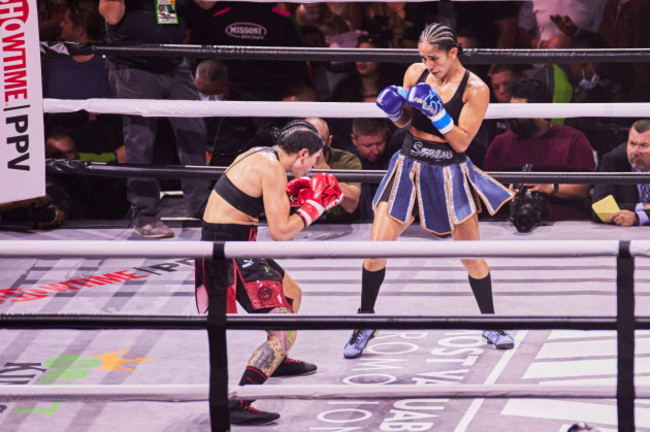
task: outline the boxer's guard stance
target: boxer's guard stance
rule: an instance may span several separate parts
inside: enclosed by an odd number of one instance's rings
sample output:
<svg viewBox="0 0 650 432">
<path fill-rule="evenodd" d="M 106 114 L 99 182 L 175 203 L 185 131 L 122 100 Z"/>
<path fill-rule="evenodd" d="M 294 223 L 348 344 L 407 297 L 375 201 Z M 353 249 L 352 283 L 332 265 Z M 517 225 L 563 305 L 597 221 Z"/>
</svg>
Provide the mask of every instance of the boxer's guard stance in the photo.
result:
<svg viewBox="0 0 650 432">
<path fill-rule="evenodd" d="M 511 198 L 512 194 L 508 189 L 474 166 L 464 153 L 472 141 L 481 124 L 489 103 L 489 88 L 479 77 L 465 69 L 458 59 L 460 46 L 453 30 L 445 25 L 434 23 L 426 27 L 419 38 L 418 47 L 422 62 L 411 65 L 404 75 L 403 86 L 389 86 L 378 95 L 377 104 L 398 127 L 410 126 L 400 151 L 394 155 L 373 200 L 375 213 L 370 240 L 377 241 L 396 240 L 413 221 L 415 212 L 419 214 L 421 227 L 439 235 L 451 233 L 455 240 L 479 240 L 478 212 L 480 208 L 480 198 L 492 215 Z M 481 313 L 494 313 L 490 275 L 488 266 L 484 259 L 461 259 L 468 272 L 469 282 Z M 364 259 L 362 274 L 362 288 L 360 313 L 373 313 L 376 300 L 385 275 L 386 258 Z M 368 342 L 375 334 L 375 329 L 354 330 L 343 351 L 346 358 L 359 358 Z M 484 331 L 483 338 L 500 350 L 514 347 L 514 339 L 504 331 Z"/>
<path fill-rule="evenodd" d="M 340 203 L 342 194 L 335 176 L 319 173 L 310 179 L 302 176 L 311 170 L 322 153 L 324 142 L 314 127 L 305 121 L 294 120 L 280 130 L 273 147 L 261 147 L 252 149 L 237 158 L 219 179 L 210 195 L 203 218 L 201 239 L 209 241 L 255 241 L 260 214 L 265 214 L 271 237 L 275 240 L 288 240 L 319 217 L 325 211 Z M 235 298 L 248 313 L 296 313 L 300 305 L 301 290 L 294 280 L 273 260 L 254 258 L 221 260 L 205 259 L 196 261 L 197 306 L 200 312 L 205 312 L 210 298 L 217 290 L 227 291 L 227 312 L 236 312 Z M 263 384 L 269 376 L 294 375 L 316 372 L 315 365 L 287 358 L 287 353 L 295 341 L 296 331 L 267 331 L 267 340 L 252 354 L 239 385 Z M 270 423 L 281 416 L 277 413 L 260 411 L 251 406 L 251 401 L 232 400 L 229 404 L 230 420 L 232 424 L 258 425 Z M 296 214 L 290 216 L 290 204 L 299 206 Z M 287 183 L 287 172 L 297 178 Z"/>
</svg>

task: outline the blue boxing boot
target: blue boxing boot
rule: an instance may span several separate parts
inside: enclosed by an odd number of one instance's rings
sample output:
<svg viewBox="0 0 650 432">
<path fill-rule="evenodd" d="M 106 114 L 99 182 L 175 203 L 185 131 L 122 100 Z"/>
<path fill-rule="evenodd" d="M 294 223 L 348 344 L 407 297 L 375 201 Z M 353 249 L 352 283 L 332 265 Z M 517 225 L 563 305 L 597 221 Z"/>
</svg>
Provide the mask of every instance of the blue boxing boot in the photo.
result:
<svg viewBox="0 0 650 432">
<path fill-rule="evenodd" d="M 482 335 L 486 343 L 491 344 L 495 346 L 495 348 L 504 350 L 508 349 L 512 349 L 514 346 L 514 339 L 506 332 L 502 330 L 485 330 Z"/>
<path fill-rule="evenodd" d="M 384 279 L 386 270 L 385 267 L 375 271 L 366 270 L 365 265 L 362 269 L 361 306 L 356 313 L 363 314 L 369 314 L 374 313 L 374 307 L 382 283 Z M 367 344 L 376 334 L 378 330 L 366 329 L 354 330 L 349 340 L 344 348 L 344 357 L 350 359 L 357 358 L 361 356 Z"/>
<path fill-rule="evenodd" d="M 357 358 L 361 356 L 366 346 L 370 339 L 374 337 L 377 331 L 375 330 L 365 329 L 363 330 L 354 330 L 348 342 L 344 348 L 344 357 L 350 359 Z"/>
</svg>

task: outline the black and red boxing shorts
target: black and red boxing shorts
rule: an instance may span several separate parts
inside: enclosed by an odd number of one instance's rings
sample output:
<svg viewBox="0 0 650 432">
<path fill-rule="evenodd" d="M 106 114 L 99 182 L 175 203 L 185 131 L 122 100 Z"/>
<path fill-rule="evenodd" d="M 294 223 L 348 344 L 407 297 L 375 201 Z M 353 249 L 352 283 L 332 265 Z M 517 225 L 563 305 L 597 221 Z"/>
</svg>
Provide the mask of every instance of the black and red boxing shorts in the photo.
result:
<svg viewBox="0 0 650 432">
<path fill-rule="evenodd" d="M 197 308 L 200 313 L 207 313 L 210 292 L 219 289 L 227 291 L 227 300 L 226 309 L 227 313 L 237 313 L 235 300 L 249 313 L 265 313 L 276 307 L 292 308 L 284 294 L 283 285 L 284 271 L 281 266 L 271 259 L 256 258 L 219 259 L 203 259 L 195 261 L 195 289 Z M 207 241 L 255 241 L 257 234 L 257 226 L 253 226 L 233 224 L 215 224 L 203 222 L 201 239 Z"/>
</svg>

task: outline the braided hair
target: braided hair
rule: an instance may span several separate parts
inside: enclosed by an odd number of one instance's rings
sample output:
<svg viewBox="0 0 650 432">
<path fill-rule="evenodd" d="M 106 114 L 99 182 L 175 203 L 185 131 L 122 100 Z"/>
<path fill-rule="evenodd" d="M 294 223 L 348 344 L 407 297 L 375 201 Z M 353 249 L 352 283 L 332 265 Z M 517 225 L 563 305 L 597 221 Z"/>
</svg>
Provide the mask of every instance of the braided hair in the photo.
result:
<svg viewBox="0 0 650 432">
<path fill-rule="evenodd" d="M 433 45 L 437 45 L 444 51 L 448 52 L 453 48 L 459 48 L 459 56 L 462 52 L 462 48 L 457 39 L 457 36 L 454 30 L 448 26 L 440 23 L 431 23 L 421 32 L 418 43 L 427 43 Z"/>
<path fill-rule="evenodd" d="M 274 138 L 275 144 L 282 148 L 288 154 L 295 154 L 305 147 L 311 156 L 323 148 L 325 144 L 317 129 L 311 124 L 304 120 L 299 119 L 290 121 L 275 134 Z"/>
</svg>

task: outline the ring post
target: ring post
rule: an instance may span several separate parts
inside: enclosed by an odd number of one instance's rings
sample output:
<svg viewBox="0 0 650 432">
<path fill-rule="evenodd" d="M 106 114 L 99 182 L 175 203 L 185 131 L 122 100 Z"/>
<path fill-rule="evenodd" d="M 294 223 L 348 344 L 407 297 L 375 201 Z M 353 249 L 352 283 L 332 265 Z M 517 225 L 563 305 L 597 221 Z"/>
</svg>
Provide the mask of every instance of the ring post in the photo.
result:
<svg viewBox="0 0 650 432">
<path fill-rule="evenodd" d="M 207 330 L 209 342 L 210 373 L 209 382 L 209 404 L 211 427 L 211 432 L 230 432 L 230 426 L 228 404 L 228 374 L 226 328 L 226 289 L 208 291 L 209 299 L 209 305 L 207 323 Z M 213 259 L 196 260 L 201 264 L 200 268 L 213 265 L 218 271 L 214 272 L 214 276 L 221 279 L 213 286 L 227 287 L 226 276 L 227 272 L 226 261 L 223 256 L 223 247 L 216 243 L 213 247 Z"/>
<path fill-rule="evenodd" d="M 635 432 L 635 414 L 634 410 L 635 396 L 634 380 L 635 322 L 634 275 L 634 257 L 630 254 L 630 241 L 620 241 L 619 246 L 619 252 L 617 258 L 617 359 L 618 366 L 617 385 L 617 396 L 618 430 L 624 432 Z"/>
</svg>

